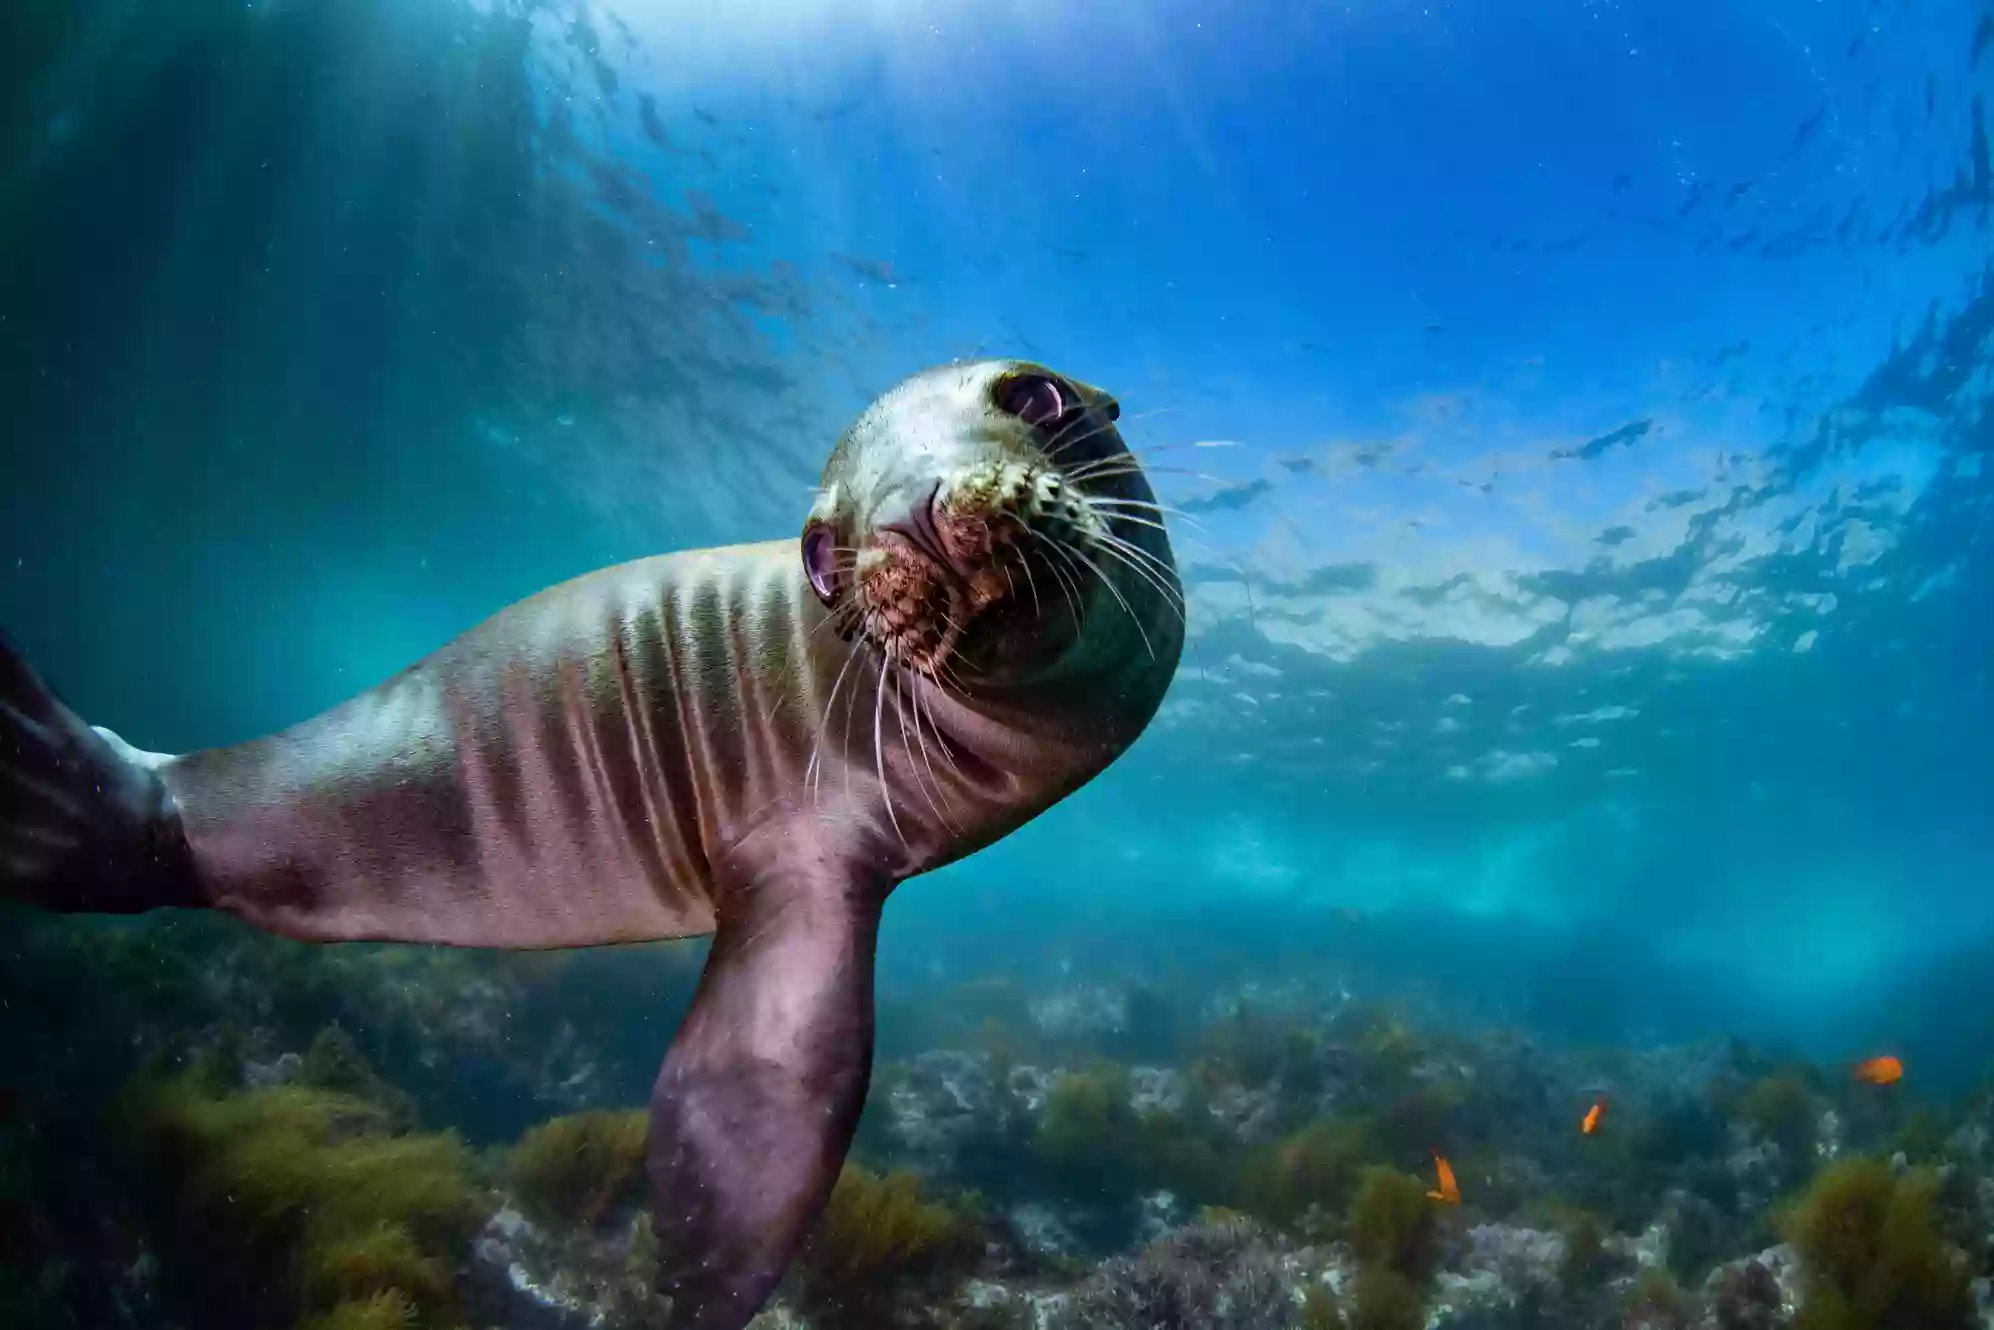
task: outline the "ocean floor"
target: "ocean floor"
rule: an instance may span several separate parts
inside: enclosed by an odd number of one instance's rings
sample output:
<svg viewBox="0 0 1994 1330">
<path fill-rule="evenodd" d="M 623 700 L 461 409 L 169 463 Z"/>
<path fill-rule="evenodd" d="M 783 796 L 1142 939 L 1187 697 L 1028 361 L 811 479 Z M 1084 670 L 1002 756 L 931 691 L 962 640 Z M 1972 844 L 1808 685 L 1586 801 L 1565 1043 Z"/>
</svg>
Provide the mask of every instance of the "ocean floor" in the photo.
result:
<svg viewBox="0 0 1994 1330">
<path fill-rule="evenodd" d="M 1559 1047 L 1514 1031 L 1453 1032 L 1307 977 L 1187 996 L 1069 974 L 1060 985 L 972 979 L 881 1010 L 881 1057 L 851 1165 L 761 1327 L 1112 1330 L 1452 1327 L 1674 1327 L 1934 1330 L 1994 1324 L 1994 1101 L 1921 1102 L 1914 1072 L 1892 1085 L 1770 1057 L 1734 1042 L 1634 1050 Z M 408 948 L 296 946 L 198 917 L 109 927 L 12 915 L 0 967 L 0 1323 L 50 1327 L 617 1330 L 657 1324 L 642 1170 L 645 1095 L 702 959 L 696 946 L 515 957 Z"/>
</svg>

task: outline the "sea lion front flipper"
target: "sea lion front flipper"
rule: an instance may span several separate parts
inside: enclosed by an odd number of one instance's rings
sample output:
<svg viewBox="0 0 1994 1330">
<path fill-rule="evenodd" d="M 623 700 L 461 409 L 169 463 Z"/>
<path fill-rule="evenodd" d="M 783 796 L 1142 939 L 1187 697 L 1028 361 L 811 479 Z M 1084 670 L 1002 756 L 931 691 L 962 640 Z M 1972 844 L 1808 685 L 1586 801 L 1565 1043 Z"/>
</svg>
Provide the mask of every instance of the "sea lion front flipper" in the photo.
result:
<svg viewBox="0 0 1994 1330">
<path fill-rule="evenodd" d="M 804 846 L 792 846 L 780 864 L 724 895 L 718 929 L 694 1002 L 661 1069 L 651 1100 L 648 1166 L 662 1262 L 658 1288 L 673 1299 L 672 1330 L 741 1330 L 769 1297 L 832 1190 L 854 1133 L 869 1083 L 873 1046 L 875 942 L 885 888 Z"/>
</svg>

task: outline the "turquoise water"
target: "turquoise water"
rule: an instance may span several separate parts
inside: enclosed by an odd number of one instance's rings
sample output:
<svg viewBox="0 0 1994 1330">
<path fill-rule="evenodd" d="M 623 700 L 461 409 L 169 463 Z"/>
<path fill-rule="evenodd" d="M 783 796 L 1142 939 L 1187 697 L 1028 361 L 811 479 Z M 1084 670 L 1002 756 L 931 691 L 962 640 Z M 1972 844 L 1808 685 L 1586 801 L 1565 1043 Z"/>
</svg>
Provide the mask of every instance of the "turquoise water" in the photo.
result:
<svg viewBox="0 0 1994 1330">
<path fill-rule="evenodd" d="M 268 733 L 369 687 L 518 597 L 603 564 L 672 549 L 795 535 L 829 444 L 872 396 L 921 366 L 980 355 L 1030 356 L 1112 390 L 1164 503 L 1189 594 L 1190 647 L 1157 723 L 1102 779 L 997 847 L 901 890 L 887 916 L 880 992 L 907 1006 L 977 976 L 1143 975 L 1191 995 L 1274 975 L 1408 999 L 1438 1019 L 1618 1047 L 1741 1036 L 1830 1061 L 1897 1050 L 1924 1092 L 1966 1088 L 1994 1056 L 1993 494 L 1984 461 L 1994 446 L 1994 13 L 1983 0 L 1698 2 L 982 3 L 558 4 L 386 0 L 23 4 L 0 19 L 0 400 L 0 623 L 82 714 L 151 750 L 183 751 Z"/>
<path fill-rule="evenodd" d="M 1648 1019 L 1666 1023 L 1681 972 L 1718 973 L 1745 1020 L 1829 1038 L 1991 924 L 1985 507 L 1989 50 L 1984 7 L 1953 5 L 1417 5 L 1070 8 L 777 6 L 750 20 L 677 4 L 570 10 L 417 4 L 30 7 L 11 111 L 4 231 L 9 455 L 0 611 L 87 716 L 158 750 L 240 740 L 310 714 L 391 673 L 510 600 L 606 561 L 796 530 L 827 444 L 867 399 L 912 368 L 973 353 L 1035 355 L 1113 389 L 1177 519 L 1194 642 L 1159 725 L 1098 787 L 984 857 L 902 893 L 885 967 L 921 969 L 927 928 L 1095 911 L 1123 916 L 1225 900 L 1392 911 L 1494 931 L 1445 970 L 1503 968 L 1502 929 L 1609 930 L 1621 962 L 1652 974 Z"/>
</svg>

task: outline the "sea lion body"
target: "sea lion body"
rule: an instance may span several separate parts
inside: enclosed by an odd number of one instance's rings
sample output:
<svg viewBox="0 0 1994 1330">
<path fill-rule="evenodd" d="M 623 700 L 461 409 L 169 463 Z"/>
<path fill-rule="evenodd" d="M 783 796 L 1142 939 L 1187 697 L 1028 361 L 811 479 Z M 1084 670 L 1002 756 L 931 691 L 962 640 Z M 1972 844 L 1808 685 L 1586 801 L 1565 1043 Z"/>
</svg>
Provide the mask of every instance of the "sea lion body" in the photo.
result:
<svg viewBox="0 0 1994 1330">
<path fill-rule="evenodd" d="M 862 1107 L 871 1060 L 873 951 L 881 905 L 897 883 L 983 848 L 1081 786 L 1134 741 L 1160 704 L 1182 645 L 1182 599 L 1155 500 L 1111 424 L 1119 408 L 1100 391 L 1023 362 L 988 362 L 916 374 L 864 412 L 835 447 L 801 543 L 745 545 L 644 559 L 575 578 L 510 607 L 367 693 L 267 739 L 175 757 L 143 753 L 78 721 L 13 654 L 0 647 L 0 891 L 60 910 L 134 911 L 167 905 L 219 908 L 285 936 L 324 941 L 371 939 L 515 948 L 580 946 L 715 933 L 705 975 L 653 1091 L 650 1171 L 674 1327 L 738 1330 L 765 1300 L 831 1188 Z"/>
</svg>

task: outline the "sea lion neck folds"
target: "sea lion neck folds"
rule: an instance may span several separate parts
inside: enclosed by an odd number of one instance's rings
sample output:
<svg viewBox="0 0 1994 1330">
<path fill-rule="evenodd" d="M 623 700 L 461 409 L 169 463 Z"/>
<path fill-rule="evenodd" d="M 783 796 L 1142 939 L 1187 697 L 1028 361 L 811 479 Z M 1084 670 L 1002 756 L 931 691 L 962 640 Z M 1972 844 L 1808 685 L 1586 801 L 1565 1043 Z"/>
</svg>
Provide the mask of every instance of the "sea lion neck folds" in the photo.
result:
<svg viewBox="0 0 1994 1330">
<path fill-rule="evenodd" d="M 872 966 L 879 911 L 896 883 L 987 846 L 1081 786 L 1133 742 L 1159 706 L 1182 649 L 1182 595 L 1155 498 L 1113 425 L 1120 407 L 1104 392 L 1025 361 L 941 366 L 904 380 L 864 411 L 833 449 L 801 538 L 644 559 L 577 578 L 512 606 L 376 688 L 276 736 L 181 756 L 145 754 L 85 725 L 0 644 L 0 892 L 58 909 L 130 912 L 167 904 L 220 908 L 277 933 L 318 941 L 370 939 L 513 948 L 581 946 L 715 933 L 705 976 L 653 1090 L 649 1166 L 673 1324 L 685 1330 L 740 1330 L 769 1294 L 835 1181 L 863 1102 L 872 1052 Z"/>
</svg>

